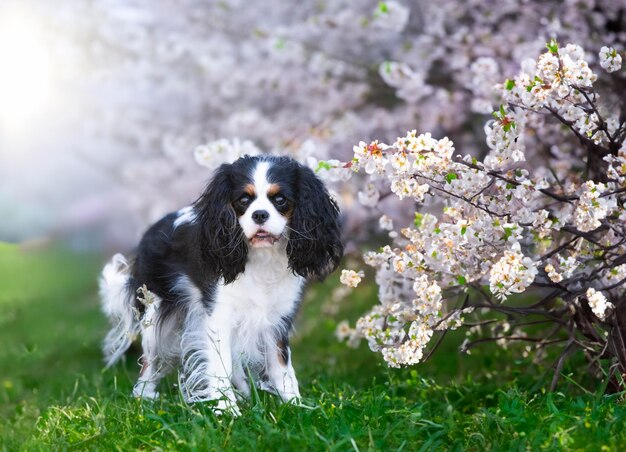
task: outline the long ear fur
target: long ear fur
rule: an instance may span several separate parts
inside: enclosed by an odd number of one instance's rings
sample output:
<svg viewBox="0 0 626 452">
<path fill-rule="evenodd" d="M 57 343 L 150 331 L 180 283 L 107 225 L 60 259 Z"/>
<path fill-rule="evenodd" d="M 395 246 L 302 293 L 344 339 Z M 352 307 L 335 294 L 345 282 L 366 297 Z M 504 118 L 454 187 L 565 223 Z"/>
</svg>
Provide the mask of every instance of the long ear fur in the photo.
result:
<svg viewBox="0 0 626 452">
<path fill-rule="evenodd" d="M 231 174 L 231 165 L 223 164 L 218 169 L 204 193 L 195 203 L 195 208 L 198 213 L 198 234 L 197 239 L 201 254 L 206 266 L 212 270 L 217 277 L 223 277 L 225 283 L 231 283 L 244 271 L 248 251 L 243 232 L 231 203 L 232 199 L 233 185 Z"/>
<path fill-rule="evenodd" d="M 310 168 L 298 164 L 298 195 L 290 226 L 291 228 L 287 249 L 290 268 L 296 273 L 306 278 L 322 280 L 336 268 L 343 255 L 343 245 L 341 241 L 341 226 L 339 220 L 339 210 L 336 204 L 330 197 L 322 182 L 318 179 Z"/>
</svg>

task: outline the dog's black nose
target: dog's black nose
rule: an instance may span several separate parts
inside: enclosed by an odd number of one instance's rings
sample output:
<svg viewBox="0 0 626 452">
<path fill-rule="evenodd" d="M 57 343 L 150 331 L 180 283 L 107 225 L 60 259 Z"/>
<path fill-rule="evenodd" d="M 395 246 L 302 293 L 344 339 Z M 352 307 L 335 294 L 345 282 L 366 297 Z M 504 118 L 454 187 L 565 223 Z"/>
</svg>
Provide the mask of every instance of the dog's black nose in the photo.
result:
<svg viewBox="0 0 626 452">
<path fill-rule="evenodd" d="M 269 213 L 267 211 L 263 210 L 258 210 L 252 213 L 252 218 L 255 223 L 260 225 L 264 223 L 269 217 Z"/>
</svg>

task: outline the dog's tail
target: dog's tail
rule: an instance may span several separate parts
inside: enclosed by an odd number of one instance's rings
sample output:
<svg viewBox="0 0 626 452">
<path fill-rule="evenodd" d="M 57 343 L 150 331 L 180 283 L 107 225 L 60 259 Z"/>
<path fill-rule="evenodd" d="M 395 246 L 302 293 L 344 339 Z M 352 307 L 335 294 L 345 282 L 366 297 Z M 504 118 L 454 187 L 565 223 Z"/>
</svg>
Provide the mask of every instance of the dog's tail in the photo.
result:
<svg viewBox="0 0 626 452">
<path fill-rule="evenodd" d="M 111 329 L 104 340 L 103 349 L 106 367 L 110 367 L 121 358 L 130 346 L 139 332 L 139 323 L 134 314 L 134 297 L 130 283 L 131 276 L 129 263 L 122 254 L 116 254 L 104 268 L 99 281 L 99 289 L 102 310 L 108 318 L 111 325 Z"/>
</svg>

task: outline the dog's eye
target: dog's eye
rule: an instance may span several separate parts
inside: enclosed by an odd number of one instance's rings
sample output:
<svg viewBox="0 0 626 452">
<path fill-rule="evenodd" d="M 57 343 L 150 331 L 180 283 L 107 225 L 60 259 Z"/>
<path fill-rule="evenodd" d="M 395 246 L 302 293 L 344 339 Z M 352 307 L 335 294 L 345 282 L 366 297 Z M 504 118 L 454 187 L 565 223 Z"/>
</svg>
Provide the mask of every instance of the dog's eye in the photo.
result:
<svg viewBox="0 0 626 452">
<path fill-rule="evenodd" d="M 280 207 L 286 205 L 287 201 L 285 197 L 284 196 L 279 194 L 280 195 L 275 195 L 273 198 L 273 200 L 276 206 Z"/>
<path fill-rule="evenodd" d="M 236 201 L 237 203 L 238 204 L 243 207 L 248 207 L 251 202 L 251 197 L 247 195 L 245 195 L 241 197 Z"/>
</svg>

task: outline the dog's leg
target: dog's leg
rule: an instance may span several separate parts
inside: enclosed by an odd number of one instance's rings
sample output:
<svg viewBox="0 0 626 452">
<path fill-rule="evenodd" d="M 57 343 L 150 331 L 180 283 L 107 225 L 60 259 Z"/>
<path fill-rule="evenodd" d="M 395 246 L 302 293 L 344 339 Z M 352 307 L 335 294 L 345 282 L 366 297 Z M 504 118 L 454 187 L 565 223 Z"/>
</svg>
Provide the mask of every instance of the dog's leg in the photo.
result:
<svg viewBox="0 0 626 452">
<path fill-rule="evenodd" d="M 249 382 L 244 369 L 242 361 L 242 357 L 235 355 L 233 365 L 233 372 L 232 381 L 233 385 L 237 391 L 237 395 L 241 396 L 241 398 L 250 398 L 250 391 Z"/>
<path fill-rule="evenodd" d="M 159 367 L 159 361 L 155 357 L 144 354 L 141 358 L 141 368 L 140 375 L 137 382 L 133 388 L 132 396 L 153 400 L 158 398 L 159 394 L 156 389 L 159 381 L 164 376 Z"/>
<path fill-rule="evenodd" d="M 147 306 L 146 311 L 140 322 L 141 327 L 142 347 L 143 353 L 141 359 L 141 369 L 139 378 L 133 389 L 132 396 L 148 399 L 154 399 L 158 398 L 159 394 L 156 389 L 159 382 L 166 372 L 164 365 L 160 361 L 157 354 L 157 349 L 158 333 L 156 323 L 156 313 L 159 305 L 159 301 L 155 296 L 155 300 L 152 305 Z"/>
<path fill-rule="evenodd" d="M 235 415 L 239 414 L 235 396 L 231 383 L 233 372 L 230 339 L 230 329 L 228 319 L 221 318 L 214 312 L 210 317 L 201 303 L 197 302 L 192 305 L 188 313 L 181 342 L 183 365 L 181 380 L 181 388 L 186 401 L 190 403 L 211 400 L 218 400 L 217 411 L 228 411 Z"/>
<path fill-rule="evenodd" d="M 268 379 L 268 383 L 273 387 L 284 402 L 297 403 L 300 398 L 298 383 L 291 361 L 291 353 L 287 338 L 283 337 L 275 343 L 267 344 L 266 363 L 266 372 Z"/>
</svg>

